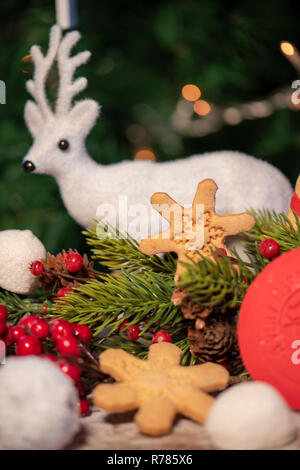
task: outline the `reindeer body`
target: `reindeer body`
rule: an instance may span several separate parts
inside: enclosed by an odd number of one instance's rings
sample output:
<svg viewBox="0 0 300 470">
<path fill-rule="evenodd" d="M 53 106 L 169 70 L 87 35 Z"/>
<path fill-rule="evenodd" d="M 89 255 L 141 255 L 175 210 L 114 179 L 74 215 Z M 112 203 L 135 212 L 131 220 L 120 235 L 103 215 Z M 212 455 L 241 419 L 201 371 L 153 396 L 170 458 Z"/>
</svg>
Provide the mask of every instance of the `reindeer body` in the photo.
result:
<svg viewBox="0 0 300 470">
<path fill-rule="evenodd" d="M 106 166 L 97 163 L 90 158 L 86 151 L 84 143 L 99 114 L 99 106 L 95 101 L 87 99 L 77 102 L 72 107 L 72 97 L 87 86 L 86 79 L 82 78 L 72 81 L 73 73 L 78 66 L 88 60 L 90 52 L 84 52 L 70 58 L 70 50 L 80 37 L 77 32 L 70 32 L 61 42 L 61 32 L 58 26 L 54 26 L 51 31 L 49 50 L 47 56 L 43 57 L 38 46 L 33 46 L 31 51 L 35 67 L 35 77 L 26 84 L 28 89 L 37 102 L 28 101 L 25 110 L 25 119 L 35 140 L 23 163 L 25 171 L 50 174 L 57 180 L 63 200 L 69 212 L 78 223 L 85 227 L 99 217 L 99 207 L 109 204 L 114 207 L 121 222 L 134 217 L 134 213 L 128 214 L 133 205 L 142 204 L 149 209 L 147 216 L 151 222 L 150 233 L 157 233 L 157 214 L 150 206 L 150 197 L 155 191 L 168 192 L 179 204 L 191 204 L 199 181 L 208 178 L 214 179 L 219 187 L 216 203 L 216 209 L 219 214 L 228 213 L 237 213 L 250 208 L 258 209 L 263 208 L 273 209 L 278 212 L 287 212 L 292 192 L 292 187 L 284 175 L 272 165 L 241 153 L 228 151 L 203 154 L 175 161 L 158 163 L 147 161 L 126 161 Z M 47 74 L 57 56 L 61 81 L 55 114 L 49 107 L 44 90 Z M 114 211 L 108 211 L 103 219 L 115 225 Z M 127 205 L 125 209 L 119 207 L 120 196 L 127 196 Z M 135 230 L 134 235 L 139 239 L 149 234 L 141 232 L 138 237 Z"/>
<path fill-rule="evenodd" d="M 76 167 L 67 177 L 57 178 L 63 200 L 69 212 L 78 223 L 86 228 L 96 216 L 98 208 L 103 204 L 111 204 L 118 212 L 119 202 L 119 196 L 127 196 L 127 209 L 138 203 L 149 207 L 149 215 L 152 219 L 151 230 L 152 234 L 157 232 L 157 213 L 150 208 L 150 196 L 158 190 L 169 194 L 181 204 L 191 204 L 199 181 L 208 178 L 214 179 L 219 187 L 216 200 L 216 209 L 219 214 L 232 213 L 238 213 L 251 207 L 257 209 L 264 207 L 279 212 L 287 212 L 292 191 L 291 185 L 281 172 L 267 163 L 237 152 L 216 152 L 199 155 L 176 161 L 160 163 L 139 161 L 125 161 L 118 164 L 105 166 L 97 164 L 91 160 L 80 168 Z M 105 220 L 114 225 L 114 211 L 106 215 Z M 130 223 L 131 218 L 127 213 L 119 214 L 120 219 L 126 217 Z M 141 239 L 148 233 L 140 233 Z"/>
</svg>

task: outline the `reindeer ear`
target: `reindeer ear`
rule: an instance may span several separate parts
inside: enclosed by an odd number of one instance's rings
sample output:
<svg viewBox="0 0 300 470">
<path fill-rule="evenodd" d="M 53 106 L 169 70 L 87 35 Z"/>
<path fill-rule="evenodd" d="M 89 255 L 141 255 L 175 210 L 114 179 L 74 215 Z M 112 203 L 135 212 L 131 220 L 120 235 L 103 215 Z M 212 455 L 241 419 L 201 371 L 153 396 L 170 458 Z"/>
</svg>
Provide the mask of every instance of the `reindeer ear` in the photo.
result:
<svg viewBox="0 0 300 470">
<path fill-rule="evenodd" d="M 91 130 L 94 126 L 97 118 L 100 112 L 100 107 L 96 101 L 90 99 L 86 99 L 76 103 L 72 109 L 69 114 L 70 118 L 71 118 L 72 128 L 75 128 L 78 133 L 84 137 L 88 135 Z"/>
<path fill-rule="evenodd" d="M 28 127 L 33 137 L 36 137 L 43 123 L 43 117 L 38 107 L 33 101 L 30 100 L 26 102 L 24 114 L 25 120 Z"/>
</svg>

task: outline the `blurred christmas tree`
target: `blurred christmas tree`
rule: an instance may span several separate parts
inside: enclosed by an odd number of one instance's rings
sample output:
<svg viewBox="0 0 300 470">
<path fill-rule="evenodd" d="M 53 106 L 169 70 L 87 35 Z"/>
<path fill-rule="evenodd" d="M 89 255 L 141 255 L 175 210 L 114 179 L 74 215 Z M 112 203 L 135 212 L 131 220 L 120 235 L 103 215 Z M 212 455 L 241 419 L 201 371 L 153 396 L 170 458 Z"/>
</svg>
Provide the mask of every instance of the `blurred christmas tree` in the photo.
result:
<svg viewBox="0 0 300 470">
<path fill-rule="evenodd" d="M 89 78 L 89 86 L 84 95 L 98 100 L 103 106 L 102 115 L 88 142 L 89 152 L 96 160 L 105 164 L 131 158 L 139 149 L 147 148 L 154 152 L 158 160 L 172 159 L 212 150 L 231 149 L 243 151 L 272 162 L 290 177 L 293 184 L 299 173 L 298 155 L 300 148 L 299 113 L 288 107 L 269 109 L 264 99 L 283 87 L 288 87 L 299 76 L 280 52 L 279 44 L 283 39 L 300 46 L 298 22 L 299 7 L 297 1 L 277 0 L 264 3 L 258 0 L 244 0 L 235 2 L 198 0 L 146 2 L 78 0 L 80 27 L 83 37 L 79 48 L 92 50 L 91 62 L 80 72 Z M 32 0 L 2 0 L 0 6 L 1 21 L 0 56 L 0 79 L 5 81 L 7 89 L 7 104 L 0 106 L 1 119 L 0 134 L 1 149 L 0 160 L 1 175 L 0 192 L 1 229 L 12 228 L 30 228 L 41 238 L 49 250 L 55 252 L 69 246 L 80 248 L 83 241 L 80 229 L 64 209 L 55 182 L 49 177 L 22 174 L 21 161 L 32 142 L 23 120 L 23 106 L 29 97 L 24 89 L 30 66 L 21 62 L 32 44 L 37 43 L 47 46 L 49 28 L 55 21 L 54 1 Z M 220 109 L 235 109 L 214 130 L 209 120 L 205 126 L 196 124 L 193 132 L 182 131 L 174 119 L 174 112 L 182 107 L 182 86 L 192 83 L 201 90 L 203 101 L 195 108 L 200 115 L 208 112 L 207 117 L 198 117 L 196 112 L 188 118 L 203 122 Z M 247 118 L 247 104 L 259 101 L 265 103 L 264 118 Z M 238 103 L 245 104 L 243 120 L 236 112 Z M 184 105 L 180 110 L 185 118 L 191 110 Z"/>
</svg>

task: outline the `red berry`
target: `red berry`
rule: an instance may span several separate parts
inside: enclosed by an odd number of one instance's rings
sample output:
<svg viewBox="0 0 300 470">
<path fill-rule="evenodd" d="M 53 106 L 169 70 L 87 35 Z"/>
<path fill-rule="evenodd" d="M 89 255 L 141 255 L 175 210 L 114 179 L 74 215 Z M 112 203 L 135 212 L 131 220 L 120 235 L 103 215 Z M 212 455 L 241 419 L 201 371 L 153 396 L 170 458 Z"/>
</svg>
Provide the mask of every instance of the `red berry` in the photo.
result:
<svg viewBox="0 0 300 470">
<path fill-rule="evenodd" d="M 87 325 L 83 325 L 77 324 L 74 326 L 74 330 L 75 336 L 77 336 L 84 342 L 88 343 L 92 338 L 92 333 L 90 329 Z"/>
<path fill-rule="evenodd" d="M 5 335 L 3 339 L 7 346 L 10 346 L 8 345 L 12 344 L 10 333 L 10 332 L 12 328 L 12 326 L 11 325 L 7 325 L 7 330 Z"/>
<path fill-rule="evenodd" d="M 84 417 L 88 415 L 90 411 L 90 405 L 87 399 L 83 398 L 81 398 L 78 404 L 79 412 L 82 417 Z"/>
<path fill-rule="evenodd" d="M 42 340 L 48 337 L 50 333 L 50 329 L 47 321 L 42 319 L 38 319 L 32 324 L 31 329 L 31 333 L 37 337 Z"/>
<path fill-rule="evenodd" d="M 47 359 L 55 363 L 59 362 L 58 361 L 58 360 L 54 355 L 47 353 L 43 354 L 42 353 L 41 358 L 43 358 Z"/>
<path fill-rule="evenodd" d="M 79 396 L 79 397 L 83 397 L 85 393 L 85 389 L 83 381 L 80 379 L 75 385 L 77 389 Z"/>
<path fill-rule="evenodd" d="M 64 263 L 68 271 L 72 273 L 76 273 L 81 270 L 81 269 L 83 266 L 83 260 L 82 256 L 78 253 L 74 252 L 72 252 L 66 255 Z"/>
<path fill-rule="evenodd" d="M 15 326 L 17 327 L 13 327 L 9 330 L 9 334 L 8 335 L 10 343 L 16 342 L 17 341 L 26 336 L 26 333 L 23 327 L 19 326 Z"/>
<path fill-rule="evenodd" d="M 43 263 L 40 261 L 36 261 L 31 264 L 30 269 L 33 275 L 38 277 L 43 273 L 44 269 Z"/>
<path fill-rule="evenodd" d="M 59 299 L 62 298 L 66 297 L 69 293 L 73 292 L 73 289 L 71 288 L 61 288 L 58 292 L 54 294 L 54 297 L 59 298 Z"/>
<path fill-rule="evenodd" d="M 66 320 L 60 319 L 62 320 L 57 320 L 52 323 L 51 326 L 51 331 L 53 340 L 56 341 L 59 337 L 68 336 L 72 336 L 74 332 L 74 328 L 72 324 Z"/>
<path fill-rule="evenodd" d="M 16 346 L 16 354 L 19 356 L 34 355 L 38 355 L 41 353 L 42 349 L 41 343 L 39 339 L 34 336 L 30 335 L 26 335 L 26 336 L 18 340 Z"/>
<path fill-rule="evenodd" d="M 65 297 L 74 290 L 71 288 L 61 288 L 55 295 L 58 297 Z"/>
<path fill-rule="evenodd" d="M 274 258 L 274 257 L 278 256 L 280 250 L 280 246 L 279 245 L 274 239 L 270 238 L 262 241 L 259 245 L 259 251 L 261 255 L 262 256 L 268 259 Z"/>
<path fill-rule="evenodd" d="M 77 339 L 73 336 L 59 336 L 57 339 L 56 347 L 58 352 L 63 355 L 67 355 L 79 357 L 81 356 L 79 345 Z"/>
<path fill-rule="evenodd" d="M 8 312 L 6 307 L 4 305 L 0 304 L 0 321 L 2 321 L 6 322 L 8 316 Z"/>
<path fill-rule="evenodd" d="M 5 322 L 1 321 L 0 324 L 0 337 L 4 336 L 7 332 L 7 326 Z"/>
<path fill-rule="evenodd" d="M 130 339 L 134 341 L 138 339 L 140 334 L 140 329 L 137 325 L 133 325 L 128 328 L 128 335 Z"/>
<path fill-rule="evenodd" d="M 163 330 L 159 330 L 161 331 L 156 332 L 153 337 L 152 342 L 153 343 L 165 342 L 169 342 L 172 343 L 172 339 L 170 335 L 165 331 Z"/>
<path fill-rule="evenodd" d="M 38 318 L 32 315 L 26 315 L 19 321 L 18 325 L 21 326 L 26 329 L 31 330 L 31 328 L 33 324 L 37 319 Z"/>
<path fill-rule="evenodd" d="M 128 326 L 129 321 L 130 320 L 126 319 L 119 325 L 118 329 L 119 331 L 126 330 L 127 328 L 127 324 Z"/>
<path fill-rule="evenodd" d="M 62 360 L 59 362 L 59 366 L 62 371 L 65 375 L 68 375 L 76 384 L 79 380 L 81 375 L 81 370 L 79 366 L 75 364 L 71 364 L 66 361 Z"/>
</svg>

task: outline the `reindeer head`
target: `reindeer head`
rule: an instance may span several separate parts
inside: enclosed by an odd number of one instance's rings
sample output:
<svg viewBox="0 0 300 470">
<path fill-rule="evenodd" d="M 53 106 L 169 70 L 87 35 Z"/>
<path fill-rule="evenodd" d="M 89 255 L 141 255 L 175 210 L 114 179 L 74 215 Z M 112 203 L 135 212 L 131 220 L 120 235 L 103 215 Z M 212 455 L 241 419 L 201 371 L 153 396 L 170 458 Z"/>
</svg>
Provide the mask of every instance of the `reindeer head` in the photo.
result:
<svg viewBox="0 0 300 470">
<path fill-rule="evenodd" d="M 80 40 L 80 34 L 76 31 L 68 33 L 63 39 L 60 27 L 56 25 L 51 28 L 48 53 L 44 57 L 39 46 L 33 46 L 30 50 L 35 69 L 33 80 L 29 80 L 26 84 L 28 90 L 35 100 L 27 102 L 25 108 L 25 120 L 34 139 L 34 143 L 23 161 L 23 168 L 25 172 L 45 173 L 57 177 L 78 163 L 86 154 L 84 142 L 86 137 L 94 125 L 99 113 L 99 105 L 94 100 L 86 99 L 72 104 L 72 98 L 86 88 L 87 84 L 86 78 L 79 78 L 73 81 L 73 75 L 77 67 L 87 62 L 90 56 L 90 52 L 86 51 L 70 57 L 71 48 Z M 51 109 L 47 99 L 46 88 L 47 77 L 56 58 L 60 80 L 55 110 Z"/>
</svg>

